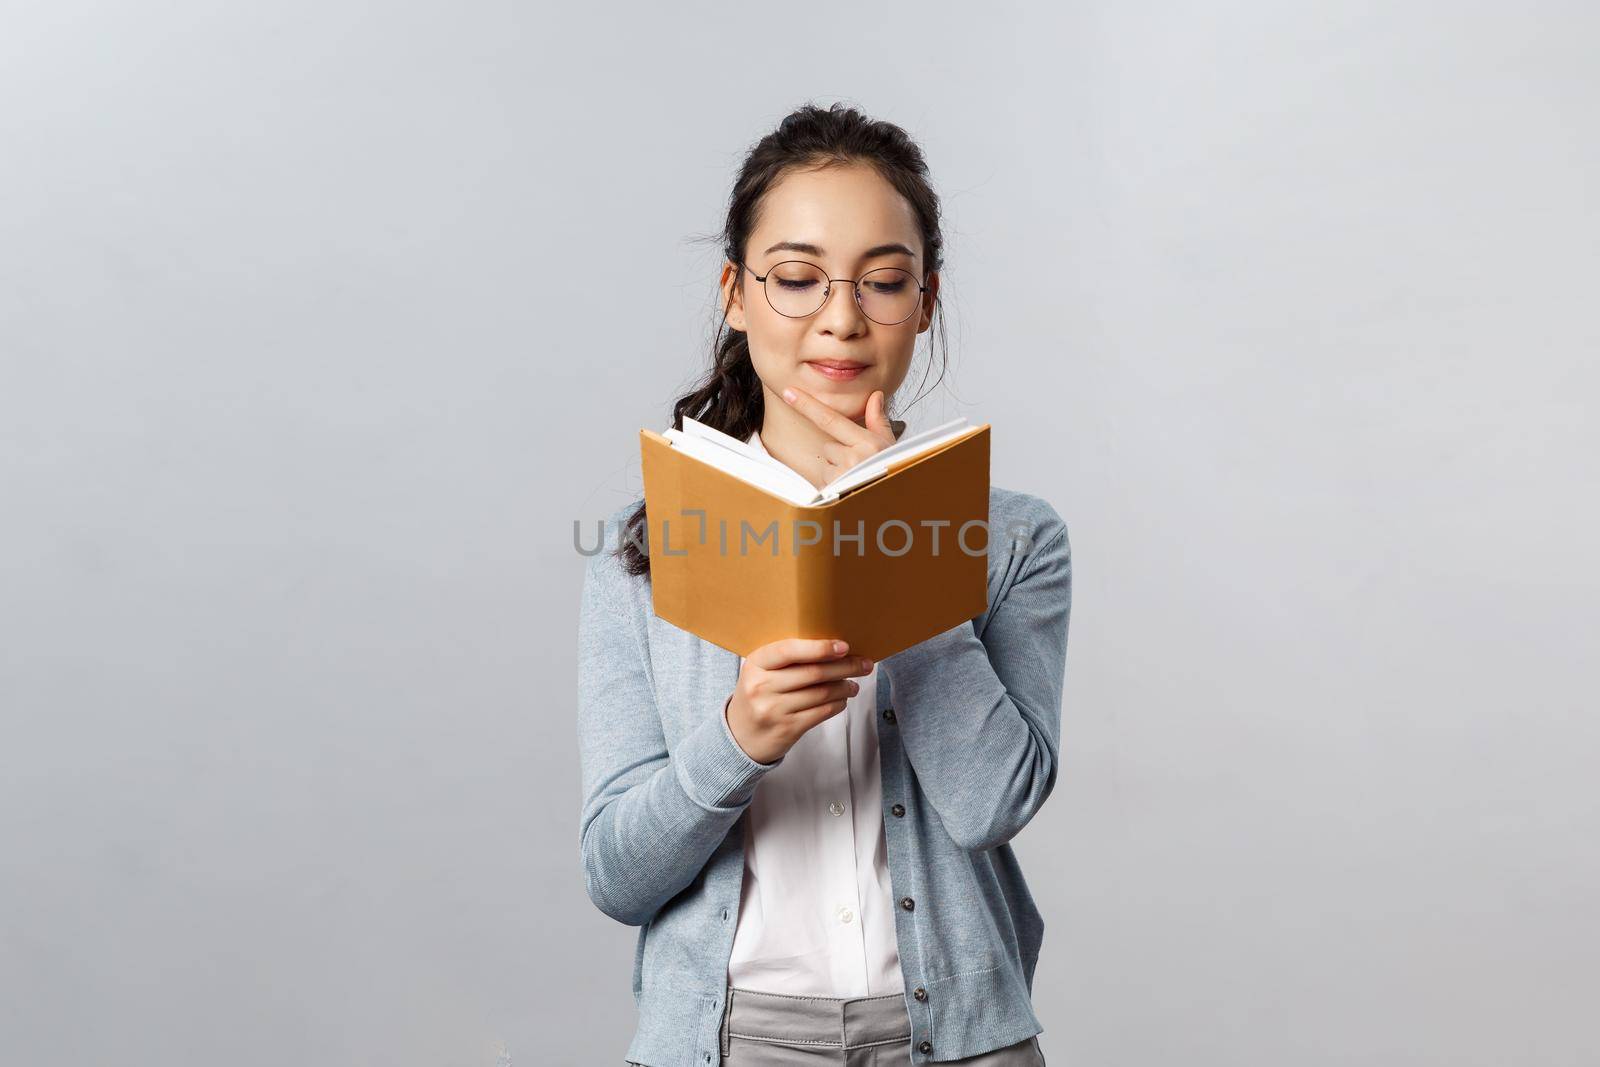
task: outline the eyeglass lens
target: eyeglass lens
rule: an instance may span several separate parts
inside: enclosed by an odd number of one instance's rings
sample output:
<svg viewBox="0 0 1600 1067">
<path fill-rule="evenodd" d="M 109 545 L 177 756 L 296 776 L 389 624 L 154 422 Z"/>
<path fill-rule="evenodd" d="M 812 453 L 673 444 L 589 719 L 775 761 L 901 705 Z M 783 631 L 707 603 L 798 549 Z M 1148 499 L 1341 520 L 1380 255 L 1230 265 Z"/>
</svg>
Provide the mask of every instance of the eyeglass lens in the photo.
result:
<svg viewBox="0 0 1600 1067">
<path fill-rule="evenodd" d="M 766 276 L 765 289 L 768 300 L 778 313 L 792 317 L 806 317 L 821 309 L 826 298 L 829 283 L 825 272 L 814 264 L 803 261 L 787 261 L 771 267 Z M 918 283 L 912 274 L 899 268 L 887 267 L 873 270 L 862 276 L 858 283 L 860 304 L 867 317 L 881 324 L 894 325 L 910 317 L 916 309 L 921 294 Z"/>
</svg>

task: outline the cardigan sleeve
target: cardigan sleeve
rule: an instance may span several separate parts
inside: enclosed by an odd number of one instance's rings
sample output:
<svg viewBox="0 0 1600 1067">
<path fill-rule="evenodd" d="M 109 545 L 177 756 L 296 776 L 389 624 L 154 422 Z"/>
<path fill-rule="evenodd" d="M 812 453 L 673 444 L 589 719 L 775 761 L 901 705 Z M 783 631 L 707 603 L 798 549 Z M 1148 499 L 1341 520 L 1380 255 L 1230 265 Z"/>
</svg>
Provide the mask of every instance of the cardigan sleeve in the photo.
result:
<svg viewBox="0 0 1600 1067">
<path fill-rule="evenodd" d="M 602 912 L 626 925 L 643 926 L 675 895 L 691 883 L 753 797 L 759 779 L 782 762 L 760 763 L 744 752 L 731 733 L 724 713 L 707 715 L 669 753 L 654 695 L 647 641 L 648 585 L 628 575 L 608 546 L 590 557 L 585 572 L 578 624 L 578 729 L 583 797 L 580 821 L 580 847 L 589 897 Z"/>
<path fill-rule="evenodd" d="M 1058 772 L 1062 698 L 1071 596 L 1071 554 L 1066 525 L 1049 505 L 1040 502 L 1048 516 L 1039 525 L 1009 589 L 989 611 L 981 636 L 970 620 L 885 659 L 880 666 L 889 675 L 899 737 L 919 784 L 953 840 L 970 851 L 987 850 L 1012 839 L 1028 823 L 1052 791 Z"/>
</svg>

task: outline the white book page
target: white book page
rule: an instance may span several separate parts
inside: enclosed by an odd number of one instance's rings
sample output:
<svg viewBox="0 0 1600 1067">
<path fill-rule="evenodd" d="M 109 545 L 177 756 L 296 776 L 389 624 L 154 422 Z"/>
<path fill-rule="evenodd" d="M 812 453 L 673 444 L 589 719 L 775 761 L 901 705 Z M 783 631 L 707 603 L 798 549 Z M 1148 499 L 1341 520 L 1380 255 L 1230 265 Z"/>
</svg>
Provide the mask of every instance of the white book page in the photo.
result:
<svg viewBox="0 0 1600 1067">
<path fill-rule="evenodd" d="M 775 474 L 793 487 L 793 494 L 804 494 L 804 503 L 818 496 L 818 491 L 801 475 L 756 445 L 736 438 L 690 417 L 683 416 L 684 434 L 715 445 L 771 469 Z"/>
<path fill-rule="evenodd" d="M 688 416 L 682 418 L 683 426 L 682 433 L 713 443 L 759 462 L 774 465 L 790 473 L 794 472 L 754 445 L 736 438 Z"/>
<path fill-rule="evenodd" d="M 871 481 L 885 473 L 889 465 L 933 449 L 967 432 L 970 428 L 967 417 L 958 417 L 924 431 L 904 436 L 893 444 L 845 471 L 819 490 L 796 472 L 763 450 L 685 415 L 682 419 L 684 429 L 669 428 L 662 433 L 675 447 L 740 479 L 790 502 L 803 506 L 816 506 L 837 499 L 842 493 Z"/>
<path fill-rule="evenodd" d="M 796 504 L 807 505 L 817 502 L 820 494 L 809 482 L 789 468 L 763 455 L 758 458 L 670 427 L 663 434 L 673 447 L 763 490 Z"/>
<path fill-rule="evenodd" d="M 933 449 L 970 430 L 967 417 L 958 417 L 940 425 L 902 438 L 893 445 L 869 457 L 841 474 L 824 487 L 825 492 L 836 495 L 872 480 L 886 472 L 889 465 Z"/>
</svg>

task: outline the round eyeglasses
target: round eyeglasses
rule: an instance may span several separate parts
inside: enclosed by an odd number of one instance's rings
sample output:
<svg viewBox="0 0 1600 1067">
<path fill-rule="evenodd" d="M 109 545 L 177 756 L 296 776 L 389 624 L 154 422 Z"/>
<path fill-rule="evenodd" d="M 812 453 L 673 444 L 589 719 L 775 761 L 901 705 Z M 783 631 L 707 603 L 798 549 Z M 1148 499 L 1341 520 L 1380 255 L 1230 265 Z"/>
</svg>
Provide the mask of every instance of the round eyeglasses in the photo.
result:
<svg viewBox="0 0 1600 1067">
<path fill-rule="evenodd" d="M 878 268 L 868 272 L 859 279 L 829 279 L 822 268 L 810 262 L 794 260 L 774 264 L 764 276 L 741 263 L 761 283 L 770 306 L 781 315 L 793 318 L 806 318 L 824 307 L 834 281 L 852 282 L 858 305 L 867 318 L 882 325 L 897 325 L 915 314 L 926 288 L 910 272 L 894 267 Z"/>
</svg>

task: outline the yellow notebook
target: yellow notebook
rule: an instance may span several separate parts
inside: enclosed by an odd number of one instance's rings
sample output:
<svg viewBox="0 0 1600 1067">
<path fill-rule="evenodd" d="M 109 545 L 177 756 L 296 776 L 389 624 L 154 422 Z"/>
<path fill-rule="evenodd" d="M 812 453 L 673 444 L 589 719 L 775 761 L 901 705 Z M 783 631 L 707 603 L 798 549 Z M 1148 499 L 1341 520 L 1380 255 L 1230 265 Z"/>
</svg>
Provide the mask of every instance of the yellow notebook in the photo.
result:
<svg viewBox="0 0 1600 1067">
<path fill-rule="evenodd" d="M 820 492 L 790 469 L 755 454 L 760 451 L 685 418 L 686 430 L 701 431 L 698 441 L 681 431 L 640 430 L 653 608 L 659 617 L 741 656 L 782 637 L 837 638 L 848 641 L 852 653 L 880 660 L 986 611 L 989 483 L 989 424 L 959 428 L 964 418 L 916 436 L 933 442 L 903 441 L 841 476 Z"/>
</svg>

